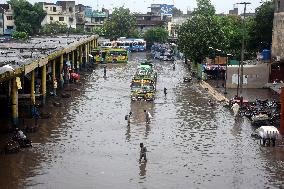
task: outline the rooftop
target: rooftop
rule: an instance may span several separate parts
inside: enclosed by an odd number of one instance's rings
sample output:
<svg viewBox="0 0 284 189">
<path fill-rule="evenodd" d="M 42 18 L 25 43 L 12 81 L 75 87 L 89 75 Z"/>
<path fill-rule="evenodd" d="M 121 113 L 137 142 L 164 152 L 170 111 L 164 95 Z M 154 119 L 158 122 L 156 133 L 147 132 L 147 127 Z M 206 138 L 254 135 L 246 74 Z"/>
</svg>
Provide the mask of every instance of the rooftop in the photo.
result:
<svg viewBox="0 0 284 189">
<path fill-rule="evenodd" d="M 81 44 L 94 38 L 96 36 L 86 35 L 71 35 L 67 36 L 53 36 L 35 37 L 31 38 L 25 42 L 20 42 L 11 40 L 10 42 L 0 43 L 0 75 L 7 71 L 3 66 L 8 65 L 12 67 L 15 71 L 18 68 L 23 67 L 37 61 L 45 59 L 48 60 L 52 56 L 56 57 L 57 53 L 61 52 L 61 53 L 69 51 L 75 50 L 77 46 Z"/>
</svg>

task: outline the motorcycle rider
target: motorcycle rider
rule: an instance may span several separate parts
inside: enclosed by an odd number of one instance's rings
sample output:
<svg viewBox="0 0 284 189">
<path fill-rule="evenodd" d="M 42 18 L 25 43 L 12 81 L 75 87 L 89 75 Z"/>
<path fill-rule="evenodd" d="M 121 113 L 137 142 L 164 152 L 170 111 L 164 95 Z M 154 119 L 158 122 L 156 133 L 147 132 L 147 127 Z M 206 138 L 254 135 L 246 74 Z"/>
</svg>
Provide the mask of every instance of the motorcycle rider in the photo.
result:
<svg viewBox="0 0 284 189">
<path fill-rule="evenodd" d="M 26 140 L 27 138 L 23 131 L 18 128 L 16 128 L 16 137 L 21 140 Z"/>
</svg>

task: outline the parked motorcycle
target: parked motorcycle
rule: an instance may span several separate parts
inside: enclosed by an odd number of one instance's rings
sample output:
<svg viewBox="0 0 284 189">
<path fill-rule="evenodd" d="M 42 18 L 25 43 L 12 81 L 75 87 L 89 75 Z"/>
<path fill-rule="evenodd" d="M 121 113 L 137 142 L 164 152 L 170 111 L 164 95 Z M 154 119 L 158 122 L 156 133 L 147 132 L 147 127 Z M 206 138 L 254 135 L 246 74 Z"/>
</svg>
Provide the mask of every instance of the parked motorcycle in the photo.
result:
<svg viewBox="0 0 284 189">
<path fill-rule="evenodd" d="M 5 154 L 14 153 L 18 153 L 20 150 L 20 146 L 18 142 L 11 139 L 6 143 L 6 144 L 4 148 L 4 150 Z"/>
</svg>

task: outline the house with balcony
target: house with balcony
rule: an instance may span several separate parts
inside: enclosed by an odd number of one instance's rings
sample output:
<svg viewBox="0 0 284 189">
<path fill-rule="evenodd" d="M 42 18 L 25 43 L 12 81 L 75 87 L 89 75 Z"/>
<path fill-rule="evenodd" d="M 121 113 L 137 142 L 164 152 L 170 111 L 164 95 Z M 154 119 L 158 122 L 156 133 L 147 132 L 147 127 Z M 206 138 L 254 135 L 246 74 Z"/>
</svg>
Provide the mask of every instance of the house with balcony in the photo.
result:
<svg viewBox="0 0 284 189">
<path fill-rule="evenodd" d="M 44 10 L 45 10 L 47 14 L 46 16 L 41 23 L 42 26 L 58 21 L 58 22 L 63 23 L 67 25 L 67 27 L 76 28 L 75 6 L 75 1 L 57 1 L 56 4 L 52 3 L 48 3 L 44 2 L 42 3 L 43 9 Z"/>
</svg>

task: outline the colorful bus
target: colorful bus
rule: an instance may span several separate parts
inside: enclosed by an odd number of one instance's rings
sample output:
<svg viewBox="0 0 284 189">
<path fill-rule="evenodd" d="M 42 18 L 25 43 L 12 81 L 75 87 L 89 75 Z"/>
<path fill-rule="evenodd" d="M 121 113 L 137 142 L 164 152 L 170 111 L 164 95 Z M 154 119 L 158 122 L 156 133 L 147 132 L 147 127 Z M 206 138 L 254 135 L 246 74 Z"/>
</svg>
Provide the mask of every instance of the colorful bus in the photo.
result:
<svg viewBox="0 0 284 189">
<path fill-rule="evenodd" d="M 140 64 L 135 75 L 134 76 L 131 83 L 131 100 L 135 101 L 136 100 L 143 100 L 150 101 L 154 100 L 156 88 L 157 74 L 153 69 L 153 65 L 149 62 L 145 62 Z"/>
<path fill-rule="evenodd" d="M 128 61 L 128 51 L 124 49 L 116 48 L 112 48 L 107 50 L 105 59 L 105 63 L 127 63 Z"/>
</svg>

